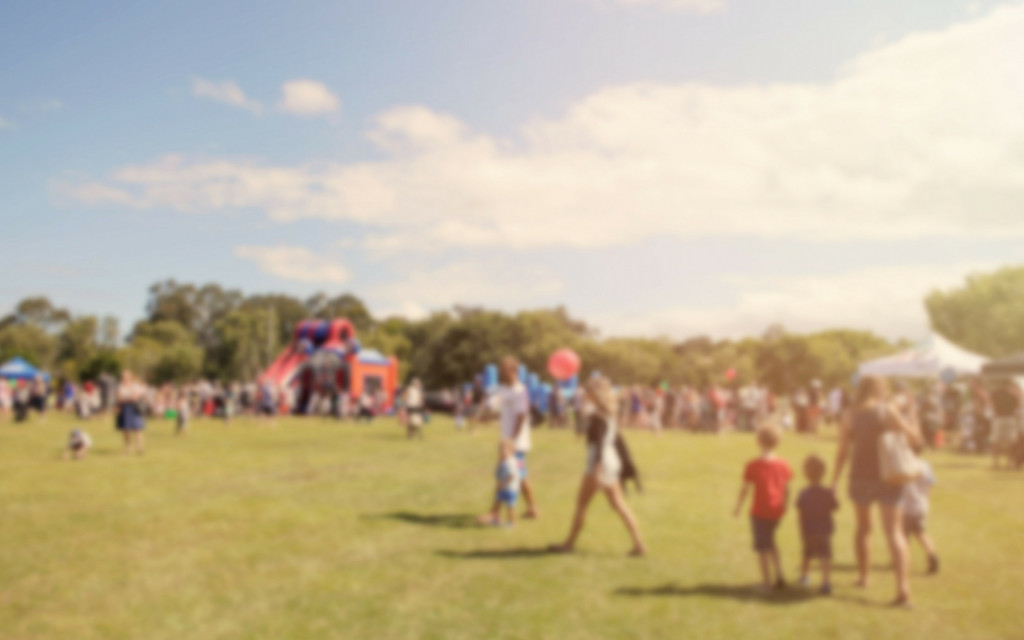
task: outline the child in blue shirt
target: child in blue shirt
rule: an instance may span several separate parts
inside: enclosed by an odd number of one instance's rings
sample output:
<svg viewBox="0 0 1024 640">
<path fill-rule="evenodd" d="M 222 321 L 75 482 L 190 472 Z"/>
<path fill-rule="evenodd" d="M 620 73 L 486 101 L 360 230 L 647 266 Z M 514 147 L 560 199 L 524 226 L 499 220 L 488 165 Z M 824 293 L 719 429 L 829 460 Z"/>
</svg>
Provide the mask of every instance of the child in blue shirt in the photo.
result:
<svg viewBox="0 0 1024 640">
<path fill-rule="evenodd" d="M 499 446 L 499 462 L 496 473 L 497 483 L 497 502 L 504 507 L 506 514 L 506 526 L 513 526 L 515 522 L 515 507 L 519 495 L 522 478 L 513 440 L 502 440 Z M 499 523 L 497 516 L 493 522 L 496 527 Z"/>
<path fill-rule="evenodd" d="M 799 494 L 796 506 L 800 517 L 801 536 L 803 544 L 803 557 L 800 583 L 805 586 L 808 582 L 808 573 L 811 561 L 816 559 L 820 561 L 822 572 L 822 585 L 819 592 L 825 595 L 831 595 L 830 574 L 832 553 L 831 538 L 834 530 L 833 513 L 839 506 L 833 492 L 821 484 L 827 469 L 825 463 L 819 456 L 811 455 L 804 462 L 804 472 L 811 484 Z"/>
</svg>

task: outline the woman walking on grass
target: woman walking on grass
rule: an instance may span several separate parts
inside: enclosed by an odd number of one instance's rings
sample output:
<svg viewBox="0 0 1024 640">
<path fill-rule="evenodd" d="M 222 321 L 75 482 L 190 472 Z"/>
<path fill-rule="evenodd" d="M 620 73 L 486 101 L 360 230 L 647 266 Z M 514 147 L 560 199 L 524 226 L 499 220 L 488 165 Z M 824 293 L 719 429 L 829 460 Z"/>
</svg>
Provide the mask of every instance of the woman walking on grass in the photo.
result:
<svg viewBox="0 0 1024 640">
<path fill-rule="evenodd" d="M 622 519 L 632 538 L 633 547 L 629 555 L 642 556 L 646 554 L 646 547 L 641 537 L 636 520 L 625 500 L 620 479 L 623 462 L 616 449 L 617 425 L 614 417 L 617 406 L 616 395 L 607 377 L 590 378 L 585 387 L 585 391 L 594 409 L 587 422 L 587 465 L 578 494 L 576 509 L 569 534 L 565 542 L 551 547 L 551 551 L 565 553 L 572 552 L 584 525 L 586 513 L 592 498 L 600 490 L 604 492 L 612 506 Z"/>
<path fill-rule="evenodd" d="M 885 482 L 881 476 L 879 457 L 881 437 L 885 431 L 903 431 L 913 447 L 920 445 L 920 434 L 916 425 L 906 420 L 897 409 L 886 402 L 888 393 L 884 380 L 869 375 L 860 381 L 852 409 L 843 417 L 840 427 L 839 447 L 836 455 L 832 484 L 834 492 L 848 457 L 850 457 L 849 495 L 856 508 L 855 549 L 859 573 L 858 587 L 867 587 L 869 567 L 869 543 L 871 531 L 871 505 L 877 501 L 896 577 L 897 595 L 892 605 L 907 607 L 910 603 L 909 564 L 908 547 L 903 526 L 902 504 L 903 486 Z"/>
</svg>

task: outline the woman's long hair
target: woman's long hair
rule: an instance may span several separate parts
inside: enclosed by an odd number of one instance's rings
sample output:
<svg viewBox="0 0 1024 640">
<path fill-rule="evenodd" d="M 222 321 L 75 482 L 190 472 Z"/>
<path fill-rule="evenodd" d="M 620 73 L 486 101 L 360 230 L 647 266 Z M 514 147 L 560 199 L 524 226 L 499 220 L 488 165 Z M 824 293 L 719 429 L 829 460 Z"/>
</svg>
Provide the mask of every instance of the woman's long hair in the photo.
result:
<svg viewBox="0 0 1024 640">
<path fill-rule="evenodd" d="M 886 383 L 882 378 L 875 376 L 865 376 L 859 382 L 855 393 L 854 404 L 857 407 L 863 407 L 873 400 L 879 400 L 884 399 L 888 391 L 888 387 Z"/>
<path fill-rule="evenodd" d="M 589 379 L 585 384 L 585 391 L 599 412 L 606 417 L 614 417 L 617 412 L 617 402 L 616 393 L 609 379 L 603 376 L 596 376 Z"/>
</svg>

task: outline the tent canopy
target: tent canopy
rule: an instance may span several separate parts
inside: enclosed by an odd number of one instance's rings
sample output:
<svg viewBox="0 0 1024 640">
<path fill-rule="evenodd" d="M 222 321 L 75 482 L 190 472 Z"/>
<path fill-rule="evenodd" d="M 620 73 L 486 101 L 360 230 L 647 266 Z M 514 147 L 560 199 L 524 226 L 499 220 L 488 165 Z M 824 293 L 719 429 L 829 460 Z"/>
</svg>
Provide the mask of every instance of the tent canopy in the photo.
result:
<svg viewBox="0 0 1024 640">
<path fill-rule="evenodd" d="M 963 376 L 978 375 L 987 361 L 985 357 L 963 349 L 935 332 L 930 336 L 910 349 L 861 364 L 857 372 L 862 376 L 871 375 L 885 377 L 932 378 L 942 376 L 958 377 Z"/>
<path fill-rule="evenodd" d="M 27 380 L 33 380 L 38 376 L 42 376 L 44 380 L 49 380 L 49 375 L 37 369 L 20 357 L 16 357 L 0 366 L 0 378 L 8 379 Z"/>
<path fill-rule="evenodd" d="M 1024 352 L 1004 358 L 994 360 L 984 365 L 982 372 L 984 375 L 997 376 L 1024 376 Z"/>
</svg>

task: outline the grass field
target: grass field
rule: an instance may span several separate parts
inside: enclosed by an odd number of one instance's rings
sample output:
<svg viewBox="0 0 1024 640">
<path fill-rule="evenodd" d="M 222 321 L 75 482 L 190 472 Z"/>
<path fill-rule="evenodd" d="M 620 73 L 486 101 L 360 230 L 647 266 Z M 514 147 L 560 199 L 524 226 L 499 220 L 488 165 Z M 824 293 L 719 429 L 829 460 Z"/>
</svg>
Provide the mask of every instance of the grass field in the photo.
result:
<svg viewBox="0 0 1024 640">
<path fill-rule="evenodd" d="M 988 470 L 988 460 L 945 453 L 932 456 L 940 484 L 934 495 L 932 527 L 943 556 L 943 575 L 925 578 L 923 553 L 914 548 L 915 611 L 887 610 L 894 589 L 880 532 L 873 539 L 879 569 L 869 590 L 853 589 L 850 505 L 838 515 L 836 594 L 827 600 L 796 589 L 765 599 L 748 589 L 757 576 L 745 520 L 730 517 L 743 461 L 756 453 L 751 437 L 632 433 L 629 438 L 647 482 L 644 495 L 630 496 L 652 551 L 647 559 L 627 559 L 628 537 L 605 503 L 595 503 L 576 556 L 550 556 L 538 551 L 565 534 L 583 461 L 582 447 L 568 432 L 537 432 L 529 469 L 539 494 L 542 519 L 509 530 L 476 528 L 471 519 L 489 502 L 495 443 L 493 428 L 468 437 L 442 418 L 430 424 L 426 442 L 406 442 L 393 420 L 363 427 L 318 420 L 280 419 L 275 429 L 242 419 L 231 424 L 196 422 L 187 438 L 173 438 L 170 422 L 150 423 L 146 456 L 127 457 L 106 420 L 87 424 L 97 446 L 85 462 L 59 462 L 59 451 L 73 420 L 52 415 L 46 425 L 0 425 L 0 638 L 561 638 L 884 638 L 975 639 L 1024 637 L 1020 607 L 1024 544 L 1024 475 Z M 795 465 L 812 450 L 832 458 L 833 440 L 789 437 L 779 451 Z M 796 520 L 789 516 L 779 531 L 785 563 L 795 575 L 798 541 Z"/>
</svg>

